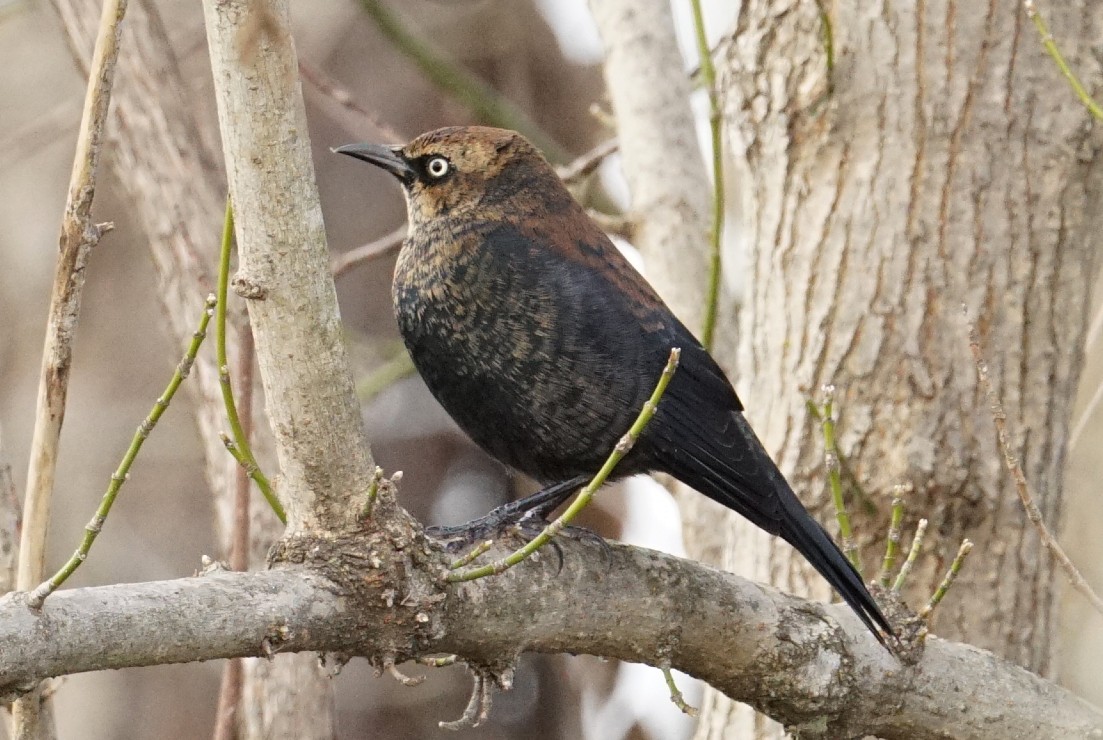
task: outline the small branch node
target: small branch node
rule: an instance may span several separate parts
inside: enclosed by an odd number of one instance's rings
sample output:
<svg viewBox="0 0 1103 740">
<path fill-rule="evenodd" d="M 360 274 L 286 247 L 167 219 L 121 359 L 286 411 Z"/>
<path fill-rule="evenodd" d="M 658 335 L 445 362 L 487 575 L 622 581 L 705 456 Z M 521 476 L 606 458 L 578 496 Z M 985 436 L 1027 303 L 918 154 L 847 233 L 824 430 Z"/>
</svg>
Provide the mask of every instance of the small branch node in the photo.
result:
<svg viewBox="0 0 1103 740">
<path fill-rule="evenodd" d="M 384 660 L 384 669 L 397 681 L 403 685 L 409 687 L 414 687 L 423 683 L 426 677 L 424 675 L 415 677 L 408 676 L 400 671 L 396 666 L 394 656 L 387 656 Z"/>
<path fill-rule="evenodd" d="M 686 702 L 673 676 L 669 662 L 665 662 L 660 667 L 670 693 L 670 700 L 681 711 L 685 714 L 691 717 L 697 717 L 699 714 L 699 710 Z"/>
<path fill-rule="evenodd" d="M 908 577 L 918 557 L 925 535 L 928 525 L 928 520 L 924 518 L 919 520 L 915 534 L 908 555 L 897 576 L 892 586 L 892 591 L 899 592 L 905 584 Z"/>
<path fill-rule="evenodd" d="M 922 619 L 929 619 L 933 611 L 943 599 L 962 568 L 966 557 L 973 548 L 972 541 L 965 539 L 962 543 L 957 554 L 944 578 L 928 602 L 917 615 Z"/>
</svg>

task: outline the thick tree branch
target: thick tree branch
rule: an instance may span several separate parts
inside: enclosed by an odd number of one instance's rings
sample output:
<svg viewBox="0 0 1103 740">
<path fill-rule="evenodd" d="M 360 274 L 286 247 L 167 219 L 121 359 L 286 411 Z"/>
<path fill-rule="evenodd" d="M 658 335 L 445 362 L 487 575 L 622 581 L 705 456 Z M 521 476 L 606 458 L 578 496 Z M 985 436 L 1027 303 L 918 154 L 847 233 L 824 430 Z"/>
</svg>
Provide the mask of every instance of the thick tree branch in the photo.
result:
<svg viewBox="0 0 1103 740">
<path fill-rule="evenodd" d="M 304 650 L 366 656 L 378 664 L 438 652 L 455 652 L 471 662 L 502 671 L 523 651 L 589 653 L 657 665 L 665 660 L 812 737 L 846 737 L 870 733 L 885 738 L 1091 737 L 1103 732 L 1103 713 L 1054 684 L 971 646 L 931 638 L 918 665 L 904 668 L 884 652 L 844 608 L 809 602 L 698 564 L 640 548 L 614 545 L 605 560 L 593 545 L 565 541 L 563 570 L 553 556 L 493 578 L 449 587 L 441 581 L 445 560 L 414 530 L 336 539 L 300 538 L 285 541 L 276 556 L 283 562 L 265 573 L 217 572 L 197 578 L 72 590 L 53 595 L 40 615 L 27 609 L 18 593 L 0 601 L 0 694 L 12 694 L 46 677 L 70 672 Z"/>
</svg>

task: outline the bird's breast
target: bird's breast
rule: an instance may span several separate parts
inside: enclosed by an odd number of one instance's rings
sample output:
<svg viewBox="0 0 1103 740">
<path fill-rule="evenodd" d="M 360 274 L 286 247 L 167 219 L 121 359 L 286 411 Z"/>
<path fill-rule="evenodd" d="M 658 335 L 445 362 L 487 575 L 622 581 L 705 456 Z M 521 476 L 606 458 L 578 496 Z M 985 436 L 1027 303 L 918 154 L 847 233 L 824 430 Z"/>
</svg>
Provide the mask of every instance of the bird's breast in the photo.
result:
<svg viewBox="0 0 1103 740">
<path fill-rule="evenodd" d="M 623 367 L 604 355 L 603 341 L 587 329 L 590 317 L 563 292 L 552 263 L 542 263 L 536 251 L 526 253 L 516 245 L 507 251 L 491 240 L 476 244 L 412 243 L 405 246 L 396 267 L 393 295 L 398 326 L 419 374 L 444 408 L 473 440 L 504 463 L 542 480 L 557 480 L 592 471 L 627 427 L 622 418 L 637 411 L 635 377 L 628 378 Z"/>
</svg>

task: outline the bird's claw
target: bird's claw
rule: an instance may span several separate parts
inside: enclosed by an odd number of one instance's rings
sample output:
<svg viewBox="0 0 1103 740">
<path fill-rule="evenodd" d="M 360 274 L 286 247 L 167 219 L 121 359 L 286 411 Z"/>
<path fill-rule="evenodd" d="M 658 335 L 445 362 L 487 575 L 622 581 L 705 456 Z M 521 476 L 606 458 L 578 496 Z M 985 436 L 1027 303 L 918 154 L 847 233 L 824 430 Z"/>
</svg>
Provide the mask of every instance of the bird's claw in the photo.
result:
<svg viewBox="0 0 1103 740">
<path fill-rule="evenodd" d="M 426 533 L 441 542 L 448 553 L 457 554 L 487 539 L 500 540 L 512 536 L 529 543 L 544 531 L 548 524 L 539 511 L 514 511 L 502 512 L 495 510 L 486 515 L 461 525 L 427 527 Z M 567 526 L 560 530 L 557 537 L 599 545 L 608 560 L 610 549 L 604 538 L 592 531 L 581 527 Z M 558 561 L 558 569 L 562 569 L 564 558 L 562 546 L 553 538 L 548 544 L 555 551 Z"/>
</svg>

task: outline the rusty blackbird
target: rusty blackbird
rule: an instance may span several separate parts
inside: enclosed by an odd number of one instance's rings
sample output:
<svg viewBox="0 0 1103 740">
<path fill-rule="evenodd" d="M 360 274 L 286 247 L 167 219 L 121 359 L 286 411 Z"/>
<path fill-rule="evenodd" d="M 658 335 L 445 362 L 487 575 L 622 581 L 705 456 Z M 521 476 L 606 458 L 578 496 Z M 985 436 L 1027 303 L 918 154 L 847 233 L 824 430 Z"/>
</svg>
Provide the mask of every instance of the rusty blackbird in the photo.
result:
<svg viewBox="0 0 1103 740">
<path fill-rule="evenodd" d="M 482 127 L 452 127 L 425 133 L 402 147 L 355 143 L 334 150 L 381 167 L 402 182 L 410 225 L 395 268 L 392 295 L 399 327 L 416 368 L 438 401 L 475 442 L 503 463 L 536 479 L 547 487 L 478 521 L 483 525 L 535 513 L 541 518 L 583 485 L 596 472 L 650 394 L 673 346 L 682 348 L 681 362 L 648 428 L 615 471 L 618 477 L 648 472 L 667 473 L 792 544 L 837 591 L 883 645 L 893 632 L 854 568 L 816 520 L 804 508 L 747 423 L 740 400 L 720 367 L 576 202 L 539 151 L 516 132 Z"/>
</svg>

